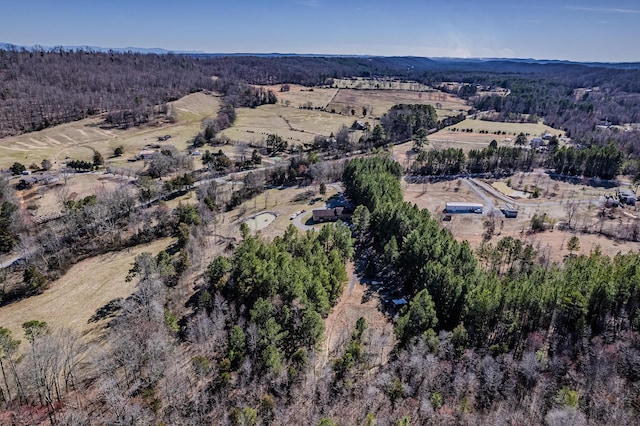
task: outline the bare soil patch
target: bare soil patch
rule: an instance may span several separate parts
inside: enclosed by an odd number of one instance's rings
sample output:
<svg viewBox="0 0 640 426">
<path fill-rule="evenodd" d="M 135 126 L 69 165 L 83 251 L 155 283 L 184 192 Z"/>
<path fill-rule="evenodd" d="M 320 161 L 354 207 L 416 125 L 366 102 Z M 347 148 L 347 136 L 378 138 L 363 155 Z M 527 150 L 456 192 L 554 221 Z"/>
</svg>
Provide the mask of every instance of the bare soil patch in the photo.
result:
<svg viewBox="0 0 640 426">
<path fill-rule="evenodd" d="M 261 213 L 252 218 L 246 220 L 245 222 L 249 227 L 252 232 L 256 232 L 266 228 L 276 219 L 276 215 L 269 213 Z"/>
</svg>

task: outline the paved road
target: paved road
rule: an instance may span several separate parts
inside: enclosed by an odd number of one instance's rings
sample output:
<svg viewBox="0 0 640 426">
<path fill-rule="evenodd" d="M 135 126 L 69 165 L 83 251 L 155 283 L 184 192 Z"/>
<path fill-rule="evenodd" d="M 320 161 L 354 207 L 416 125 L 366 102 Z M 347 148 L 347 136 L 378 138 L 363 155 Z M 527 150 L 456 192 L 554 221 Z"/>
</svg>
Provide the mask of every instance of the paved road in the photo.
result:
<svg viewBox="0 0 640 426">
<path fill-rule="evenodd" d="M 292 220 L 294 225 L 298 228 L 303 231 L 314 230 L 318 231 L 320 229 L 310 226 L 305 225 L 307 224 L 302 223 L 302 217 L 306 218 L 305 221 L 310 217 L 308 212 L 295 216 L 297 217 Z"/>
<path fill-rule="evenodd" d="M 464 182 L 468 186 L 483 200 L 486 206 L 483 212 L 484 214 L 488 214 L 494 210 L 494 207 L 492 202 L 480 188 L 478 188 L 473 180 L 465 179 Z"/>
</svg>

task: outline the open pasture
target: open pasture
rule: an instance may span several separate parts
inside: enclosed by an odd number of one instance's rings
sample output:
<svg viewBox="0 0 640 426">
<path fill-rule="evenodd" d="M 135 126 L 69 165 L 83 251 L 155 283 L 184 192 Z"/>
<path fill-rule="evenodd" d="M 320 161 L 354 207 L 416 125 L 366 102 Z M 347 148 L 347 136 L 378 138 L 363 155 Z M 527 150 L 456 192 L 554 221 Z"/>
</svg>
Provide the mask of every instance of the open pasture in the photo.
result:
<svg viewBox="0 0 640 426">
<path fill-rule="evenodd" d="M 329 104 L 338 92 L 338 89 L 334 88 L 308 87 L 299 85 L 291 84 L 289 91 L 281 92 L 280 89 L 282 85 L 260 86 L 267 90 L 272 90 L 276 95 L 278 99 L 278 103 L 282 105 L 294 108 L 299 108 L 303 106 L 309 106 L 313 108 L 319 107 L 324 108 Z"/>
<path fill-rule="evenodd" d="M 332 132 L 336 132 L 344 125 L 350 128 L 355 118 L 316 110 L 310 110 L 288 107 L 280 105 L 264 105 L 256 108 L 238 108 L 236 121 L 232 127 L 224 130 L 221 134 L 237 141 L 252 142 L 257 143 L 266 139 L 269 134 L 277 134 L 284 138 L 289 144 L 297 145 L 312 142 L 316 135 L 329 136 Z"/>
<path fill-rule="evenodd" d="M 362 117 L 363 113 L 363 108 L 367 108 L 367 116 L 380 117 L 396 104 L 431 104 L 436 110 L 439 118 L 457 115 L 470 109 L 464 100 L 449 94 L 437 91 L 427 91 L 429 92 L 396 89 L 382 90 L 366 90 L 340 89 L 331 103 L 327 106 L 327 110 L 338 113 L 345 112 L 349 115 L 353 108 L 355 116 Z"/>
<path fill-rule="evenodd" d="M 202 119 L 216 115 L 219 107 L 219 98 L 205 93 L 195 93 L 170 103 L 170 108 L 174 109 L 177 115 L 177 122 L 143 126 L 124 130 L 104 127 L 101 118 L 90 118 L 64 124 L 36 132 L 0 139 L 0 168 L 8 168 L 16 161 L 28 166 L 34 163 L 39 165 L 44 158 L 52 162 L 54 171 L 58 170 L 65 158 L 92 161 L 94 149 L 104 156 L 106 166 L 133 169 L 140 169 L 142 163 L 128 163 L 127 159 L 133 157 L 148 144 L 158 144 L 158 137 L 169 134 L 173 137 L 164 143 L 175 145 L 179 149 L 185 149 L 201 127 Z M 122 145 L 124 149 L 124 156 L 111 158 L 115 148 Z"/>
<path fill-rule="evenodd" d="M 540 122 L 536 123 L 512 123 L 489 121 L 478 119 L 468 118 L 463 121 L 440 132 L 440 133 L 455 130 L 459 132 L 469 129 L 474 130 L 470 133 L 479 133 L 480 131 L 489 132 L 486 136 L 495 139 L 499 142 L 507 138 L 514 140 L 517 135 L 521 132 L 525 134 L 530 139 L 533 137 L 540 137 L 546 133 L 559 136 L 563 136 L 564 132 L 546 125 Z M 497 135 L 493 132 L 505 132 L 505 135 Z"/>
<path fill-rule="evenodd" d="M 413 81 L 406 81 L 393 78 L 375 78 L 353 77 L 354 78 L 333 79 L 333 86 L 342 89 L 374 90 L 403 90 L 410 91 L 433 92 L 437 90 L 435 88 Z"/>
</svg>

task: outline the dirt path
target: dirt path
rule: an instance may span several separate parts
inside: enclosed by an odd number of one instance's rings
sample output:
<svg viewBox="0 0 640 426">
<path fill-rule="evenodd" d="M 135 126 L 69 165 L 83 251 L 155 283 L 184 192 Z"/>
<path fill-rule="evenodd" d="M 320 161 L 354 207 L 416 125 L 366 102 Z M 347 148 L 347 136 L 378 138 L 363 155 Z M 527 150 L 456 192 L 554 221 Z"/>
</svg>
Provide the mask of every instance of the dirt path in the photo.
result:
<svg viewBox="0 0 640 426">
<path fill-rule="evenodd" d="M 325 321 L 326 328 L 324 341 L 315 367 L 321 369 L 327 366 L 330 360 L 342 355 L 357 321 L 360 317 L 364 317 L 368 327 L 365 333 L 366 351 L 369 353 L 372 367 L 386 363 L 390 352 L 395 344 L 395 339 L 393 335 L 393 327 L 389 320 L 379 309 L 379 299 L 375 294 L 368 298 L 367 291 L 367 286 L 359 281 L 358 277 L 355 273 L 353 262 L 349 262 L 346 267 L 349 280 L 340 299 Z"/>
</svg>

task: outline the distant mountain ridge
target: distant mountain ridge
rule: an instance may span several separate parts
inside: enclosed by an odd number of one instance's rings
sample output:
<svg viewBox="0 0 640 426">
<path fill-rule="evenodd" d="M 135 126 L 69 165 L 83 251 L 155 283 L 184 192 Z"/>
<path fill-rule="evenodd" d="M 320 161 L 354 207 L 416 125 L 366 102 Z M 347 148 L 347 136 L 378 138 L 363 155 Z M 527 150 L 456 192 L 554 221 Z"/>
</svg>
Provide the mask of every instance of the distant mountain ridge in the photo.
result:
<svg viewBox="0 0 640 426">
<path fill-rule="evenodd" d="M 59 46 L 44 46 L 40 45 L 28 46 L 17 45 L 9 43 L 0 42 L 0 48 L 5 50 L 14 49 L 41 50 L 49 51 L 61 48 L 65 50 L 84 50 L 100 52 L 110 52 L 110 51 L 122 53 L 130 52 L 148 54 L 167 54 L 171 53 L 180 54 L 200 54 L 205 53 L 200 51 L 179 51 L 169 50 L 162 48 L 143 48 L 135 47 L 113 48 L 108 48 L 97 46 L 82 45 L 76 46 L 67 45 Z"/>
<path fill-rule="evenodd" d="M 212 53 L 200 51 L 180 50 L 171 50 L 158 47 L 152 48 L 129 47 L 117 48 L 109 48 L 98 46 L 81 45 L 77 46 L 68 45 L 62 46 L 44 46 L 40 45 L 26 46 L 0 42 L 0 49 L 9 50 L 13 49 L 42 50 L 49 51 L 61 48 L 65 50 L 83 50 L 101 52 L 112 52 L 125 53 L 129 52 L 145 54 L 179 54 L 200 57 L 242 57 L 246 56 L 261 57 L 296 57 L 359 58 L 377 58 L 394 59 L 396 63 L 405 62 L 407 67 L 412 67 L 419 63 L 423 68 L 427 63 L 429 68 L 435 69 L 448 68 L 453 65 L 458 69 L 468 67 L 475 67 L 480 63 L 483 67 L 493 68 L 508 64 L 520 64 L 525 67 L 533 65 L 579 65 L 593 67 L 624 69 L 640 69 L 640 62 L 583 62 L 555 59 L 509 58 L 467 58 L 445 57 L 397 56 L 372 55 L 303 53 L 280 53 L 276 52 L 262 53 L 239 52 L 235 53 Z"/>
</svg>

